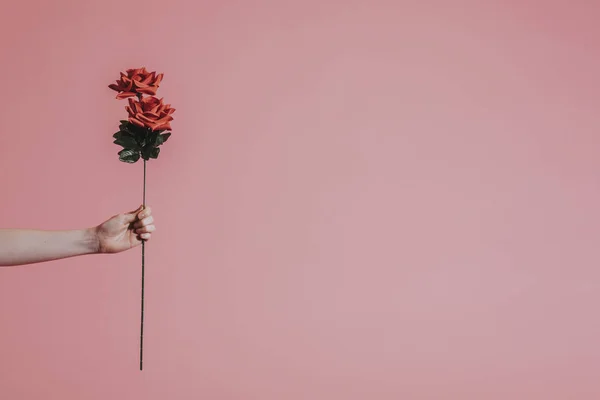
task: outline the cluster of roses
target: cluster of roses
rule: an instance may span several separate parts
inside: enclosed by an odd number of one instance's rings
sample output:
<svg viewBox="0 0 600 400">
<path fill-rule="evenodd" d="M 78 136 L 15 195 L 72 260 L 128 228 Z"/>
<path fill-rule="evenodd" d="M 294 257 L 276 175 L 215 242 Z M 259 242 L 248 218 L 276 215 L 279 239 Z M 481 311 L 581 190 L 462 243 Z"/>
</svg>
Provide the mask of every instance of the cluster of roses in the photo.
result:
<svg viewBox="0 0 600 400">
<path fill-rule="evenodd" d="M 113 135 L 116 144 L 120 145 L 124 148 L 119 153 L 121 161 L 132 163 L 137 161 L 141 157 L 146 160 L 150 158 L 157 158 L 160 150 L 158 146 L 165 142 L 172 133 L 162 133 L 171 129 L 170 123 L 173 119 L 172 115 L 176 110 L 169 104 L 165 104 L 162 98 L 158 100 L 156 93 L 165 74 L 147 71 L 145 67 L 140 68 L 128 69 L 125 73 L 121 72 L 120 77 L 115 83 L 109 85 L 109 88 L 118 92 L 116 99 L 128 99 L 129 104 L 125 107 L 128 114 L 128 120 L 121 121 L 120 130 Z"/>
<path fill-rule="evenodd" d="M 163 99 L 159 99 L 155 97 L 158 88 L 163 78 L 164 74 L 156 74 L 156 72 L 148 72 L 145 67 L 134 69 L 128 69 L 125 73 L 121 73 L 120 79 L 114 84 L 109 85 L 110 88 L 118 92 L 116 99 L 129 99 L 129 104 L 126 108 L 129 114 L 129 122 L 139 127 L 146 127 L 154 131 L 171 129 L 170 123 L 173 119 L 172 115 L 175 110 L 168 104 L 164 104 Z M 131 99 L 137 96 L 138 100 Z M 148 95 L 146 98 L 142 95 Z"/>
</svg>

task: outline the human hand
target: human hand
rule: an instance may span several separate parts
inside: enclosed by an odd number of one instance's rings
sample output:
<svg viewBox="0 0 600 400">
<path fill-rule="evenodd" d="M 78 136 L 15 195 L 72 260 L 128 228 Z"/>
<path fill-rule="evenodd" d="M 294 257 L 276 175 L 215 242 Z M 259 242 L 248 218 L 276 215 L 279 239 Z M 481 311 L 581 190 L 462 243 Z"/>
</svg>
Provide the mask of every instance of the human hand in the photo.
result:
<svg viewBox="0 0 600 400">
<path fill-rule="evenodd" d="M 132 212 L 116 215 L 93 229 L 98 242 L 97 253 L 116 253 L 128 250 L 139 245 L 144 241 L 151 239 L 151 233 L 155 231 L 154 220 L 149 207 L 140 206 L 138 209 Z"/>
</svg>

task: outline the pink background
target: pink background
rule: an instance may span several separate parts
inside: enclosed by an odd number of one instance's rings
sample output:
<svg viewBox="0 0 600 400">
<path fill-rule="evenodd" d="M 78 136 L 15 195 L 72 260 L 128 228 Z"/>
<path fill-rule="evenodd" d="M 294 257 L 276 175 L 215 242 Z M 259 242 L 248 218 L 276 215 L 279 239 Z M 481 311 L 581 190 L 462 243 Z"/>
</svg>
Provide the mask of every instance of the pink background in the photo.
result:
<svg viewBox="0 0 600 400">
<path fill-rule="evenodd" d="M 174 1 L 36 1 L 13 1 L 3 7 L 0 29 L 2 143 L 0 147 L 1 227 L 83 228 L 140 205 L 142 166 L 118 163 L 112 138 L 125 107 L 107 87 L 123 69 L 142 65 L 166 74 L 160 94 L 176 108 L 173 136 L 148 170 L 148 203 L 154 207 L 158 230 L 148 248 L 146 355 L 144 372 L 138 370 L 138 344 L 140 252 L 77 258 L 40 265 L 0 269 L 0 398 L 5 399 L 201 399 L 222 400 L 486 399 L 600 399 L 600 316 L 600 233 L 599 2 L 590 1 Z"/>
</svg>

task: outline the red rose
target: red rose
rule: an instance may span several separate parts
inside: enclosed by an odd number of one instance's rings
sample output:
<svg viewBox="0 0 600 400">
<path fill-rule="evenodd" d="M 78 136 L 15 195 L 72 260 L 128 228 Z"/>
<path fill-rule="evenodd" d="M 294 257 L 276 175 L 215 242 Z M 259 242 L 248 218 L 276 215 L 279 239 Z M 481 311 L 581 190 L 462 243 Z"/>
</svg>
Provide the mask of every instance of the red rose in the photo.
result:
<svg viewBox="0 0 600 400">
<path fill-rule="evenodd" d="M 174 118 L 170 115 L 175 112 L 175 109 L 170 107 L 170 104 L 164 104 L 162 98 L 160 100 L 153 96 L 145 97 L 140 100 L 136 100 L 129 98 L 129 104 L 126 108 L 129 114 L 129 122 L 139 127 L 145 127 L 154 131 L 161 130 L 171 130 L 170 122 Z"/>
<path fill-rule="evenodd" d="M 138 94 L 156 95 L 156 92 L 163 77 L 162 73 L 157 75 L 156 72 L 148 72 L 144 66 L 143 68 L 129 69 L 124 73 L 120 72 L 121 78 L 115 82 L 117 83 L 109 85 L 108 87 L 120 93 L 115 97 L 118 99 L 122 99 L 130 97 L 134 97 Z"/>
</svg>

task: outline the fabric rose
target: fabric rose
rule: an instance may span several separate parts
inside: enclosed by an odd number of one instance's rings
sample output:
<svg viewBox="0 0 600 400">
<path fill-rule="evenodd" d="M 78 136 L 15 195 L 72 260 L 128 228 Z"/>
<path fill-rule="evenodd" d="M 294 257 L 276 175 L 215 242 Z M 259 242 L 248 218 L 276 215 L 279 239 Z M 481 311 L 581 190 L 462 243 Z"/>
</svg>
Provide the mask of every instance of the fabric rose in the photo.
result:
<svg viewBox="0 0 600 400">
<path fill-rule="evenodd" d="M 120 72 L 121 78 L 113 84 L 109 85 L 109 88 L 118 92 L 116 98 L 119 99 L 134 97 L 139 94 L 156 95 L 157 90 L 163 77 L 162 73 L 157 75 L 156 72 L 148 72 L 145 67 L 140 68 L 126 70 L 126 73 Z"/>
<path fill-rule="evenodd" d="M 153 96 L 149 96 L 136 100 L 129 98 L 129 105 L 125 108 L 129 114 L 129 122 L 136 126 L 148 128 L 154 131 L 171 129 L 170 123 L 173 119 L 172 114 L 176 111 L 168 104 L 164 104 L 163 99 L 160 100 Z"/>
</svg>

